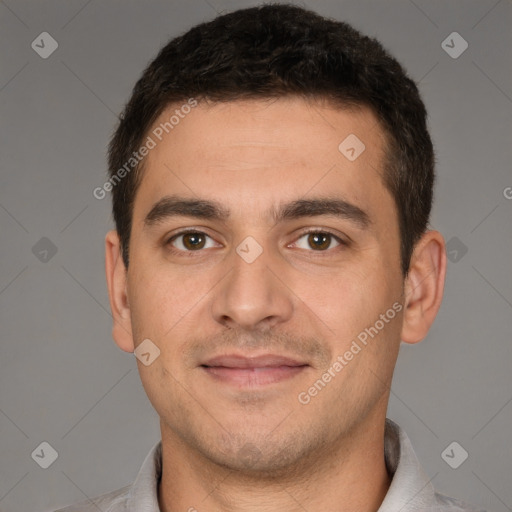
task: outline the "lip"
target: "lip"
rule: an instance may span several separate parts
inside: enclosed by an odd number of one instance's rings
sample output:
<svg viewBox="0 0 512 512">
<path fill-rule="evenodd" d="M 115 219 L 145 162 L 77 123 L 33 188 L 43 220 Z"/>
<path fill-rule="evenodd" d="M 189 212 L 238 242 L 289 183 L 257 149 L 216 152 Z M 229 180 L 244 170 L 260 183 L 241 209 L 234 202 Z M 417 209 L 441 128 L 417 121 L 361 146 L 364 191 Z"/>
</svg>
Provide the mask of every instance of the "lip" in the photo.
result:
<svg viewBox="0 0 512 512">
<path fill-rule="evenodd" d="M 290 379 L 305 370 L 309 365 L 306 363 L 284 356 L 273 354 L 267 354 L 251 357 L 234 354 L 216 356 L 208 360 L 200 366 L 209 376 L 218 381 L 239 387 L 257 387 L 277 383 Z"/>
<path fill-rule="evenodd" d="M 246 356 L 235 354 L 230 354 L 226 355 L 220 355 L 207 360 L 202 366 L 217 367 L 236 368 L 240 369 L 285 366 L 294 367 L 306 365 L 306 363 L 287 357 L 274 354 L 265 354 L 257 356 Z"/>
</svg>

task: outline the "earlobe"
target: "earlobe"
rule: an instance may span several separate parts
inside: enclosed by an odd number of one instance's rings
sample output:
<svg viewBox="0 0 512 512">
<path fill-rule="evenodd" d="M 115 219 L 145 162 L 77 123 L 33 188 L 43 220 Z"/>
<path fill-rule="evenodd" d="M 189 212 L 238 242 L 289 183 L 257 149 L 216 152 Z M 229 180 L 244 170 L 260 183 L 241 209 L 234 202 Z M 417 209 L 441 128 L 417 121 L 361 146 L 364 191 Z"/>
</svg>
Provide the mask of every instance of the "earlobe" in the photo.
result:
<svg viewBox="0 0 512 512">
<path fill-rule="evenodd" d="M 121 253 L 119 237 L 117 231 L 113 230 L 108 232 L 105 238 L 105 269 L 111 310 L 113 319 L 112 336 L 117 345 L 123 350 L 127 352 L 134 352 L 134 345 L 131 324 L 131 314 L 127 291 L 127 271 Z"/>
<path fill-rule="evenodd" d="M 405 296 L 404 313 L 401 340 L 407 343 L 416 343 L 425 338 L 437 314 L 441 304 L 443 295 L 446 269 L 446 255 L 444 239 L 438 231 L 427 231 L 416 244 L 412 256 L 408 275 L 405 284 Z"/>
</svg>

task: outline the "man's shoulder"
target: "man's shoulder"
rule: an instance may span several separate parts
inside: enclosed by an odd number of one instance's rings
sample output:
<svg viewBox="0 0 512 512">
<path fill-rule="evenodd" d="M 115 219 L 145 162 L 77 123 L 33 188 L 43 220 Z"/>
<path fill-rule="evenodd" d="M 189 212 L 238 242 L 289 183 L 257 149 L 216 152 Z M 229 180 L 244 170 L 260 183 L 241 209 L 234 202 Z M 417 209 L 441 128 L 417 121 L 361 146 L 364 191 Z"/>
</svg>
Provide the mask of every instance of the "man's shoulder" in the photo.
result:
<svg viewBox="0 0 512 512">
<path fill-rule="evenodd" d="M 99 509 L 103 512 L 123 512 L 127 510 L 126 505 L 130 490 L 133 485 L 128 485 L 124 487 L 101 495 L 94 498 L 84 500 L 78 503 L 55 511 L 56 512 L 98 512 Z"/>
<path fill-rule="evenodd" d="M 430 508 L 425 512 L 487 512 L 483 509 L 475 506 L 458 499 L 452 498 L 437 492 L 435 494 L 436 501 L 436 505 L 434 507 Z"/>
</svg>

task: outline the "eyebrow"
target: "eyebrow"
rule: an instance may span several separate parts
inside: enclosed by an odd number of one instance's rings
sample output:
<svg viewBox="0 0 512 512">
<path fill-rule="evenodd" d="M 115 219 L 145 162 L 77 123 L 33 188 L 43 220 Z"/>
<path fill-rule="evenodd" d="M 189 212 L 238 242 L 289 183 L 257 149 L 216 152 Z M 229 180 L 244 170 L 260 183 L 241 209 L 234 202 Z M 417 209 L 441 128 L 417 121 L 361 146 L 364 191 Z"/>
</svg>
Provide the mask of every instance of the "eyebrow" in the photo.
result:
<svg viewBox="0 0 512 512">
<path fill-rule="evenodd" d="M 371 223 L 369 215 L 359 207 L 340 198 L 330 198 L 299 199 L 288 203 L 281 204 L 278 208 L 271 208 L 269 214 L 275 223 L 307 217 L 326 216 L 332 216 L 350 221 L 362 229 L 368 228 Z M 219 221 L 227 221 L 230 216 L 230 211 L 216 201 L 201 199 L 195 199 L 174 195 L 172 196 L 165 196 L 155 203 L 144 219 L 144 227 L 148 228 L 170 218 L 177 216 Z"/>
</svg>

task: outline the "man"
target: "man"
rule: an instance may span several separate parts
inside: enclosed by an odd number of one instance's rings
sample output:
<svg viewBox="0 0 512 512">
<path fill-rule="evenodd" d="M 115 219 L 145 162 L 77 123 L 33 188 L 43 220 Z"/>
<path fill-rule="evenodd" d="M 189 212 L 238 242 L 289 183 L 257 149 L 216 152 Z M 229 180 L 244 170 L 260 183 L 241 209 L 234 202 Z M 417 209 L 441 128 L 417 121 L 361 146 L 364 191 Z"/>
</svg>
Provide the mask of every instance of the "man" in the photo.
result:
<svg viewBox="0 0 512 512">
<path fill-rule="evenodd" d="M 135 353 L 144 389 L 159 415 L 162 438 L 147 457 L 134 484 L 65 511 L 236 511 L 335 511 L 346 512 L 473 511 L 477 508 L 436 493 L 419 465 L 405 432 L 386 417 L 391 381 L 401 341 L 414 344 L 426 337 L 442 301 L 446 264 L 444 240 L 439 232 L 427 229 L 432 200 L 434 155 L 426 124 L 426 112 L 415 84 L 377 41 L 363 36 L 348 25 L 291 5 L 266 5 L 227 14 L 195 27 L 163 48 L 137 83 L 109 147 L 109 168 L 116 230 L 106 235 L 106 272 L 113 319 L 113 338 L 121 349 Z"/>
</svg>

